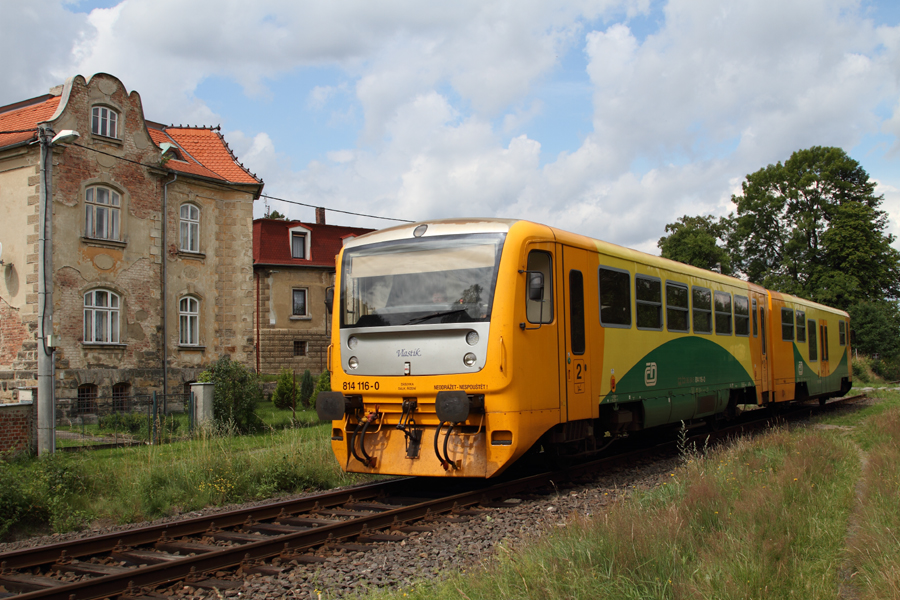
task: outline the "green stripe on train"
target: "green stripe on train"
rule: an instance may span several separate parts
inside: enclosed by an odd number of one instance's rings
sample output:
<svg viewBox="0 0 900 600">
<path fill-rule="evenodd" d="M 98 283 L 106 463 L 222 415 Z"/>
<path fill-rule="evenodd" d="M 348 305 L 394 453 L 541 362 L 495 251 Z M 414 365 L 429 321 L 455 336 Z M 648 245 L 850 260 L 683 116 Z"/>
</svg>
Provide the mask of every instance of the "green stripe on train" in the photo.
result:
<svg viewBox="0 0 900 600">
<path fill-rule="evenodd" d="M 752 377 L 738 360 L 725 348 L 707 338 L 699 337 L 682 337 L 668 342 L 656 348 L 641 359 L 622 378 L 617 378 L 616 391 L 607 395 L 602 399 L 603 403 L 624 403 L 640 401 L 643 405 L 645 427 L 707 416 L 723 411 L 728 402 L 729 389 L 753 386 Z"/>
<path fill-rule="evenodd" d="M 808 393 L 812 396 L 828 392 L 839 390 L 841 386 L 841 379 L 847 376 L 848 372 L 848 353 L 845 346 L 842 354 L 842 358 L 836 369 L 829 375 L 825 377 L 819 377 L 815 368 L 811 366 L 802 356 L 796 344 L 794 344 L 794 362 L 795 378 L 797 382 L 806 382 Z"/>
</svg>

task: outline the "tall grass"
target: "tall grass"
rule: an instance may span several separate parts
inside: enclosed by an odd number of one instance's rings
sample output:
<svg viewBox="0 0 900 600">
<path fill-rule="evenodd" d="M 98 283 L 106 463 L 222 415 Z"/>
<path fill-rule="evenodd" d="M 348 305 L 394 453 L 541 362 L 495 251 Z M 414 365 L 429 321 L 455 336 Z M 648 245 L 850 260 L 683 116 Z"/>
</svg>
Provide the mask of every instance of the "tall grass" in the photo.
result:
<svg viewBox="0 0 900 600">
<path fill-rule="evenodd" d="M 340 470 L 330 449 L 330 425 L 271 429 L 265 434 L 235 436 L 226 431 L 202 432 L 194 440 L 156 446 L 145 446 L 69 454 L 60 454 L 40 459 L 26 459 L 0 464 L 0 477 L 5 482 L 0 488 L 0 537 L 27 527 L 39 531 L 66 531 L 83 527 L 98 519 L 108 522 L 127 523 L 213 506 L 264 498 L 283 493 L 328 489 L 362 480 Z"/>
<path fill-rule="evenodd" d="M 574 518 L 573 524 L 543 539 L 500 549 L 497 558 L 483 574 L 456 576 L 434 588 L 427 585 L 412 592 L 410 597 L 513 598 L 832 598 L 837 587 L 845 531 L 859 465 L 853 443 L 839 436 L 777 430 L 759 439 L 739 441 L 730 448 L 711 451 L 708 456 L 689 455 L 682 466 L 653 490 L 614 505 L 604 516 L 593 519 Z"/>
<path fill-rule="evenodd" d="M 850 583 L 859 593 L 858 597 L 878 599 L 900 598 L 900 500 L 900 409 L 894 407 L 876 419 L 870 419 L 862 436 L 866 441 L 868 449 L 863 478 L 859 485 L 858 507 L 852 520 L 851 534 L 847 546 L 847 558 L 851 574 Z"/>
</svg>

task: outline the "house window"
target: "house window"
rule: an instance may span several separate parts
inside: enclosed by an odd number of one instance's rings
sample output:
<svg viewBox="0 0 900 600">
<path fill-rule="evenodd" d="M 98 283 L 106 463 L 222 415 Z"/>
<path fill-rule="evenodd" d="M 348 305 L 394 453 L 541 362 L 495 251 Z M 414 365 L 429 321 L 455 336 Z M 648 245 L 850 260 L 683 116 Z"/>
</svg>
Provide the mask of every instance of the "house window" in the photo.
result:
<svg viewBox="0 0 900 600">
<path fill-rule="evenodd" d="M 84 294 L 84 343 L 119 343 L 119 313 L 120 301 L 119 296 L 114 293 L 104 290 L 93 290 Z"/>
<path fill-rule="evenodd" d="M 182 345 L 194 346 L 199 345 L 199 301 L 195 298 L 191 296 L 185 296 L 179 302 L 179 344 Z"/>
<path fill-rule="evenodd" d="M 292 316 L 307 316 L 307 289 L 293 289 Z"/>
<path fill-rule="evenodd" d="M 117 112 L 109 108 L 100 106 L 96 106 L 92 108 L 92 121 L 91 130 L 93 134 L 113 138 L 117 138 L 117 126 L 118 116 Z"/>
<path fill-rule="evenodd" d="M 112 390 L 112 408 L 113 412 L 126 412 L 128 408 L 128 398 L 130 394 L 130 383 L 118 383 L 113 385 Z"/>
<path fill-rule="evenodd" d="M 180 208 L 180 250 L 188 252 L 199 252 L 199 239 L 200 211 L 194 204 L 183 204 Z"/>
<path fill-rule="evenodd" d="M 291 233 L 291 246 L 292 258 L 305 259 L 306 257 L 306 235 L 302 233 Z"/>
<path fill-rule="evenodd" d="M 293 356 L 307 356 L 307 341 L 293 340 Z"/>
<path fill-rule="evenodd" d="M 78 415 L 93 414 L 97 414 L 97 386 L 93 384 L 82 384 L 77 388 L 76 412 Z"/>
<path fill-rule="evenodd" d="M 85 192 L 85 236 L 91 238 L 119 240 L 121 196 L 116 192 L 108 188 L 96 186 L 87 188 Z"/>
</svg>

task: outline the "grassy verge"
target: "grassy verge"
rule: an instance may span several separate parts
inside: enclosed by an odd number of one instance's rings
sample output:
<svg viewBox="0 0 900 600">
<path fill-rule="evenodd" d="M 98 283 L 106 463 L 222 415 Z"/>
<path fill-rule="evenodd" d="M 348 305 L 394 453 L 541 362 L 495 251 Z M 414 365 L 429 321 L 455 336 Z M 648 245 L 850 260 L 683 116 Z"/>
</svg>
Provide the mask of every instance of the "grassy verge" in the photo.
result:
<svg viewBox="0 0 900 600">
<path fill-rule="evenodd" d="M 900 560 L 897 553 L 900 522 L 897 506 L 900 483 L 900 396 L 884 392 L 884 403 L 824 419 L 817 427 L 791 430 L 783 428 L 700 455 L 686 453 L 683 463 L 664 484 L 616 504 L 603 517 L 579 520 L 538 540 L 500 547 L 493 562 L 480 569 L 394 595 L 408 598 L 634 598 L 836 598 L 841 587 L 856 586 L 861 598 L 900 598 Z M 868 460 L 861 462 L 861 446 Z M 857 495 L 859 482 L 865 493 Z"/>
<path fill-rule="evenodd" d="M 314 414 L 302 414 L 305 425 L 271 430 L 263 434 L 239 436 L 203 434 L 192 440 L 154 446 L 142 446 L 77 453 L 59 453 L 43 459 L 22 459 L 0 465 L 0 540 L 14 532 L 61 532 L 80 528 L 94 521 L 128 523 L 213 506 L 269 497 L 282 493 L 327 489 L 363 480 L 339 470 L 330 448 L 330 425 L 311 425 Z"/>
</svg>

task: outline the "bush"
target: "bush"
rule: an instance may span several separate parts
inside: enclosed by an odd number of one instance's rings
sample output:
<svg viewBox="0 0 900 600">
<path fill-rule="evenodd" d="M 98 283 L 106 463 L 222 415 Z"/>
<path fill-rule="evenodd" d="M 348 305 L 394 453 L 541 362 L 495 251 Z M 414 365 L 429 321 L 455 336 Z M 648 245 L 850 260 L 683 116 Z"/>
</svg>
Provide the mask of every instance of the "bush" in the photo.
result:
<svg viewBox="0 0 900 600">
<path fill-rule="evenodd" d="M 295 407 L 294 402 L 299 395 L 294 378 L 294 373 L 289 369 L 283 368 L 278 377 L 276 387 L 272 397 L 272 401 L 275 406 L 280 409 L 286 409 Z"/>
<path fill-rule="evenodd" d="M 126 432 L 134 434 L 139 432 L 143 429 L 147 429 L 147 416 L 142 414 L 134 413 L 120 413 L 116 412 L 108 415 L 100 416 L 98 424 L 101 429 L 115 431 Z"/>
<path fill-rule="evenodd" d="M 312 397 L 312 405 L 314 406 L 316 398 L 319 392 L 326 391 L 331 391 L 330 378 L 330 373 L 326 370 L 321 373 L 317 381 L 316 386 L 313 392 Z"/>
<path fill-rule="evenodd" d="M 259 429 L 263 423 L 256 413 L 257 404 L 262 400 L 262 392 L 257 375 L 238 363 L 232 361 L 225 355 L 198 377 L 199 382 L 214 383 L 213 415 L 216 425 L 220 427 L 232 427 L 242 434 Z"/>
<path fill-rule="evenodd" d="M 303 406 L 307 408 L 310 406 L 313 399 L 312 397 L 316 387 L 316 383 L 309 369 L 305 370 L 301 379 L 300 388 L 300 398 Z"/>
</svg>

